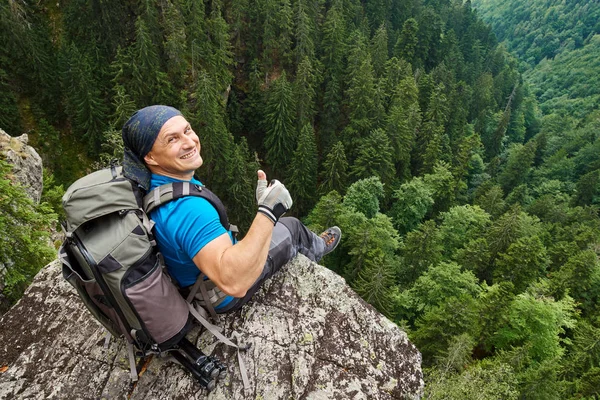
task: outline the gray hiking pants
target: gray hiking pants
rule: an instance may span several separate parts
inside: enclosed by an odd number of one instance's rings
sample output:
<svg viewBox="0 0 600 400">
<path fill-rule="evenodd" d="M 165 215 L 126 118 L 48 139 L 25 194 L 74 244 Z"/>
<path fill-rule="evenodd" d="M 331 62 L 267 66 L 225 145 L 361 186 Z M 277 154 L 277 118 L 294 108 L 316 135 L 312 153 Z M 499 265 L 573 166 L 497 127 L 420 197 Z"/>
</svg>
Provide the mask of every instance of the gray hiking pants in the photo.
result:
<svg viewBox="0 0 600 400">
<path fill-rule="evenodd" d="M 304 226 L 298 219 L 291 217 L 283 217 L 278 221 L 273 230 L 268 257 L 262 272 L 259 277 L 243 298 L 236 299 L 218 312 L 223 313 L 237 310 L 250 300 L 266 280 L 270 278 L 275 273 L 284 265 L 299 253 L 304 255 L 313 261 L 319 261 L 323 255 L 325 248 L 325 244 L 324 240 Z"/>
</svg>

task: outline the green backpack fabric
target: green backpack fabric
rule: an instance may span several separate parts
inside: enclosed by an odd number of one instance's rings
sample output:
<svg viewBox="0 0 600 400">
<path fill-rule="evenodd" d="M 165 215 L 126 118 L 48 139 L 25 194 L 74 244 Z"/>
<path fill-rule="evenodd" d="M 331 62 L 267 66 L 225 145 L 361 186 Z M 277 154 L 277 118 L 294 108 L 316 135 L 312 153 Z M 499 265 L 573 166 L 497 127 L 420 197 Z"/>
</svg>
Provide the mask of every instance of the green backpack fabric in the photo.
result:
<svg viewBox="0 0 600 400">
<path fill-rule="evenodd" d="M 190 195 L 206 197 L 218 210 L 223 226 L 230 228 L 223 205 L 210 191 L 187 183 L 163 185 L 145 196 L 135 183 L 124 177 L 120 167 L 111 167 L 88 175 L 73 183 L 67 190 L 62 199 L 66 217 L 63 226 L 66 238 L 59 250 L 63 276 L 76 290 L 79 296 L 93 316 L 115 337 L 124 337 L 128 345 L 132 380 L 138 380 L 135 365 L 134 347 L 138 349 L 138 354 L 142 356 L 174 350 L 187 354 L 182 359 L 178 353 L 176 359 L 186 367 L 206 386 L 211 382 L 204 382 L 197 374 L 199 350 L 184 351 L 191 348 L 185 337 L 192 324 L 192 318 L 196 318 L 223 342 L 234 347 L 239 347 L 220 334 L 220 329 L 208 322 L 204 310 L 191 304 L 196 291 L 207 292 L 201 276 L 194 288 L 194 292 L 186 301 L 166 272 L 152 233 L 153 222 L 148 218 L 149 211 L 171 200 Z M 214 296 L 215 291 L 211 290 L 213 299 L 208 301 L 208 309 L 216 317 L 210 301 L 219 301 L 219 296 Z M 220 367 L 217 359 L 211 359 L 214 365 Z M 214 369 L 209 373 L 214 375 Z"/>
</svg>

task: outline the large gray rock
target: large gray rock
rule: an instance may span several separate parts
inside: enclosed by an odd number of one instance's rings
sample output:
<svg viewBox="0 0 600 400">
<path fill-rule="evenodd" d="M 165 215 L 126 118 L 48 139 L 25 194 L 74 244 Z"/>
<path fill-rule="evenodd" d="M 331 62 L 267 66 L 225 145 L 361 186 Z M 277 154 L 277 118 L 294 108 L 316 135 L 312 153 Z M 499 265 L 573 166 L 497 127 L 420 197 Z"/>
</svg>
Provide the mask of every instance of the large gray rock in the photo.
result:
<svg viewBox="0 0 600 400">
<path fill-rule="evenodd" d="M 347 286 L 341 277 L 299 255 L 260 290 L 252 302 L 236 313 L 220 317 L 227 335 L 236 330 L 251 347 L 243 355 L 248 371 L 251 389 L 244 392 L 234 351 L 217 342 L 207 333 L 198 334 L 198 328 L 187 336 L 207 353 L 216 353 L 229 367 L 228 375 L 207 398 L 212 399 L 405 399 L 421 398 L 423 390 L 420 353 L 408 340 L 405 333 L 363 301 Z M 105 349 L 103 345 L 103 331 L 79 302 L 71 288 L 60 276 L 58 263 L 54 262 L 42 270 L 24 296 L 0 321 L 0 367 L 8 367 L 0 376 L 0 399 L 99 398 L 164 399 L 202 399 L 207 395 L 184 369 L 165 358 L 154 357 L 146 366 L 136 386 L 130 386 L 127 356 L 122 340 L 115 340 Z"/>
<path fill-rule="evenodd" d="M 0 128 L 0 156 L 13 165 L 13 175 L 16 182 L 22 185 L 29 197 L 37 203 L 40 201 L 43 188 L 43 167 L 41 158 L 34 148 L 28 145 L 28 135 L 26 134 L 16 137 L 12 137 Z"/>
</svg>

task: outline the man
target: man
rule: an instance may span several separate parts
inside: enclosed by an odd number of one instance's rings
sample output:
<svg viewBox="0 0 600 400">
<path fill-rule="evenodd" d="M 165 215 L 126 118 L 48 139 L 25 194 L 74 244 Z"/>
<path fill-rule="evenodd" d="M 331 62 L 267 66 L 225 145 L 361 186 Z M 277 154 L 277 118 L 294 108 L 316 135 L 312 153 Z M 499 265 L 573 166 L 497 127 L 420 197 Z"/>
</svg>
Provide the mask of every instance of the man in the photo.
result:
<svg viewBox="0 0 600 400">
<path fill-rule="evenodd" d="M 274 181 L 268 186 L 266 174 L 259 169 L 256 195 L 258 206 L 258 212 L 244 238 L 238 241 L 222 226 L 216 209 L 204 198 L 189 196 L 168 203 L 152 212 L 151 217 L 155 222 L 155 235 L 169 272 L 183 289 L 193 285 L 202 271 L 226 296 L 222 296 L 213 304 L 216 312 L 222 313 L 238 309 L 247 302 L 263 283 L 299 252 L 316 262 L 335 248 L 341 239 L 341 231 L 336 227 L 329 228 L 319 236 L 310 231 L 295 218 L 280 218 L 292 205 L 290 194 L 282 183 Z M 125 176 L 133 180 L 146 191 L 167 183 L 185 181 L 201 185 L 193 176 L 196 169 L 202 166 L 201 145 L 198 137 L 182 114 L 175 108 L 157 105 L 138 110 L 124 125 L 122 132 L 125 149 L 123 168 Z"/>
</svg>

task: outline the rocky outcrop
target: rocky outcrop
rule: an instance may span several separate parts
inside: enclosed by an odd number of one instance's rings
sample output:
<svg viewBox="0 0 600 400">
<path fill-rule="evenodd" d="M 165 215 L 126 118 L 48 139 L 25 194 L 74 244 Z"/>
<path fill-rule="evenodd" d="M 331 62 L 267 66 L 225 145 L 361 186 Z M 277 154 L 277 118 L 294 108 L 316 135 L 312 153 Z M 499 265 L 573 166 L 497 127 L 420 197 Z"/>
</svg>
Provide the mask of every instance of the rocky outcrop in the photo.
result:
<svg viewBox="0 0 600 400">
<path fill-rule="evenodd" d="M 228 365 L 228 375 L 207 398 L 212 399 L 410 399 L 421 397 L 423 389 L 420 354 L 399 328 L 359 298 L 338 275 L 311 262 L 303 256 L 298 256 L 260 290 L 252 301 L 238 312 L 221 317 L 220 323 L 227 335 L 236 330 L 251 347 L 243 355 L 248 371 L 251 390 L 244 392 L 235 352 L 221 344 L 206 332 L 200 334 L 198 327 L 187 336 L 208 354 L 215 353 Z M 19 303 L 6 313 L 0 322 L 0 372 L 0 399 L 99 398 L 164 399 L 200 399 L 208 395 L 183 368 L 165 358 L 154 357 L 142 370 L 140 379 L 135 386 L 130 385 L 127 357 L 122 340 L 113 340 L 106 349 L 103 344 L 104 331 L 92 318 L 60 275 L 58 263 L 54 262 L 42 270 Z"/>
<path fill-rule="evenodd" d="M 37 203 L 40 201 L 43 188 L 43 172 L 42 159 L 32 146 L 28 146 L 28 135 L 26 134 L 16 137 L 12 137 L 0 128 L 0 158 L 4 158 L 8 162 L 13 165 L 13 170 L 12 174 L 16 182 L 22 185 L 29 197 Z"/>
</svg>

